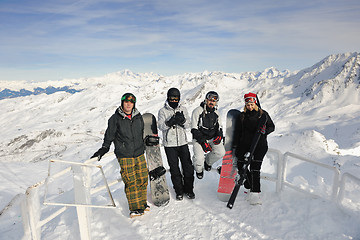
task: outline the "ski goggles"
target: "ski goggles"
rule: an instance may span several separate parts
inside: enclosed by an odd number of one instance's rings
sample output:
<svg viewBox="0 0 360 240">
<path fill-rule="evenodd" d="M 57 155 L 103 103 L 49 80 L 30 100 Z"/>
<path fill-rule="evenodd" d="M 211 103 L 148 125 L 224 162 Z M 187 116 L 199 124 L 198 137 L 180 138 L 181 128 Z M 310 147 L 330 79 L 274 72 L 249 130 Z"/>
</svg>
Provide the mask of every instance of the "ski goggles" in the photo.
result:
<svg viewBox="0 0 360 240">
<path fill-rule="evenodd" d="M 245 98 L 245 103 L 256 103 L 256 98 L 252 97 L 249 97 Z"/>
<path fill-rule="evenodd" d="M 171 96 L 167 99 L 170 101 L 174 101 L 178 102 L 180 99 L 178 96 Z"/>
<path fill-rule="evenodd" d="M 217 102 L 219 99 L 218 95 L 211 95 L 211 94 L 207 96 L 207 100 L 215 102 Z"/>
<path fill-rule="evenodd" d="M 132 102 L 132 103 L 136 103 L 136 97 L 135 96 L 130 94 L 131 95 L 126 95 L 121 98 L 121 101 Z"/>
</svg>

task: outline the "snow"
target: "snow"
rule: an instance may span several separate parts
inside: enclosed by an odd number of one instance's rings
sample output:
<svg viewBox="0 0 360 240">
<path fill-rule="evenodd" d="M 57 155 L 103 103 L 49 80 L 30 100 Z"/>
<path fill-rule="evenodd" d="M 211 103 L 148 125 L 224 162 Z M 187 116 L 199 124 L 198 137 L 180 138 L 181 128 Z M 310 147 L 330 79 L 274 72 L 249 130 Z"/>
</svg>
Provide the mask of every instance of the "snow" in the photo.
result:
<svg viewBox="0 0 360 240">
<path fill-rule="evenodd" d="M 0 82 L 0 89 L 8 88 L 12 90 L 68 86 L 82 91 L 74 94 L 59 92 L 49 95 L 43 94 L 0 100 L 0 122 L 2 129 L 0 147 L 0 161 L 2 166 L 0 170 L 0 239 L 21 239 L 24 235 L 20 207 L 21 199 L 27 188 L 47 178 L 50 158 L 83 163 L 100 147 L 108 119 L 119 105 L 121 94 L 132 91 L 138 98 L 137 107 L 141 113 L 150 112 L 156 115 L 164 103 L 169 87 L 178 87 L 181 91 L 183 101 L 190 113 L 204 98 L 207 91 L 216 90 L 220 95 L 219 109 L 225 126 L 226 112 L 232 108 L 243 109 L 243 94 L 250 91 L 258 93 L 263 109 L 269 112 L 276 125 L 276 130 L 268 138 L 270 148 L 276 149 L 282 153 L 291 152 L 325 165 L 339 169 L 342 177 L 346 173 L 359 177 L 360 127 L 358 120 L 360 116 L 360 56 L 357 52 L 330 56 L 308 68 L 297 72 L 280 71 L 273 67 L 260 72 L 228 73 L 206 71 L 166 77 L 153 73 L 132 73 L 129 69 L 101 77 L 74 79 L 66 79 L 62 81 L 41 83 Z M 321 196 L 314 196 L 285 187 L 280 193 L 276 193 L 274 182 L 262 179 L 262 205 L 250 206 L 242 188 L 232 210 L 228 209 L 225 203 L 218 200 L 216 195 L 219 176 L 216 171 L 206 172 L 203 180 L 195 179 L 195 200 L 176 201 L 169 174 L 166 174 L 171 196 L 171 202 L 165 207 L 154 207 L 149 194 L 148 200 L 152 210 L 139 218 L 130 219 L 122 181 L 110 187 L 116 204 L 116 209 L 93 208 L 91 221 L 92 239 L 360 239 L 360 189 L 359 182 L 348 180 L 343 201 L 339 205 L 330 199 L 332 178 L 319 167 L 292 160 L 288 179 L 305 189 L 315 189 Z M 80 239 L 75 207 L 69 207 L 66 211 L 42 227 L 42 239 Z M 49 182 L 49 200 L 73 202 L 72 177 L 70 172 L 58 181 Z M 119 178 L 119 167 L 113 155 L 109 154 L 100 161 L 109 182 Z M 264 160 L 263 175 L 274 175 L 276 161 L 270 156 Z M 107 205 L 111 201 L 105 191 L 101 191 L 92 197 L 92 204 Z M 59 207 L 42 207 L 42 218 L 48 216 Z M 102 184 L 100 173 L 93 169 L 93 183 L 97 186 Z M 65 164 L 51 164 L 55 172 L 69 166 Z M 165 154 L 162 149 L 164 165 L 168 167 Z M 40 188 L 41 195 L 45 189 Z"/>
</svg>

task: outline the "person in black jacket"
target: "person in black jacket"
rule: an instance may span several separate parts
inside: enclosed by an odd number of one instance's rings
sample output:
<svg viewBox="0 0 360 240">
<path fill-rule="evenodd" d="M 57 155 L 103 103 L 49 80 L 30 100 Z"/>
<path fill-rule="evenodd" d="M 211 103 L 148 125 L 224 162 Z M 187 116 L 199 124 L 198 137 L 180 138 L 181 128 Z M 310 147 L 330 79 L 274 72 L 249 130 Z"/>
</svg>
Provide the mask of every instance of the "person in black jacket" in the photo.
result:
<svg viewBox="0 0 360 240">
<path fill-rule="evenodd" d="M 191 131 L 193 138 L 193 154 L 194 152 L 193 160 L 194 168 L 198 179 L 203 179 L 203 168 L 207 171 L 211 170 L 213 164 L 220 159 L 225 155 L 225 151 L 223 143 L 223 134 L 220 115 L 217 109 L 217 104 L 219 100 L 219 95 L 215 91 L 211 91 L 206 94 L 205 99 L 198 107 L 193 110 L 191 120 Z"/>
<path fill-rule="evenodd" d="M 98 157 L 99 162 L 104 154 L 108 152 L 111 144 L 113 141 L 115 148 L 114 152 L 118 160 L 121 169 L 120 172 L 122 179 L 125 185 L 125 191 L 129 206 L 130 213 L 130 217 L 138 216 L 144 214 L 144 210 L 148 210 L 147 199 L 148 170 L 146 160 L 144 155 L 145 147 L 143 139 L 144 125 L 143 118 L 139 111 L 135 108 L 136 98 L 132 93 L 125 93 L 121 99 L 121 105 L 109 119 L 102 146 L 91 158 Z"/>
<path fill-rule="evenodd" d="M 245 156 L 249 151 L 255 135 L 258 132 L 262 133 L 254 152 L 250 167 L 250 172 L 247 168 L 246 179 L 244 183 L 244 187 L 250 190 L 249 197 L 248 199 L 252 205 L 261 204 L 260 196 L 259 193 L 261 192 L 260 185 L 260 172 L 263 159 L 268 150 L 267 135 L 275 130 L 275 125 L 267 112 L 259 107 L 259 103 L 256 94 L 252 93 L 248 93 L 244 95 L 245 104 L 244 111 L 239 116 L 236 122 L 234 141 L 235 154 L 238 160 L 238 169 L 241 170 L 245 163 L 246 165 Z M 263 114 L 267 117 L 266 125 L 260 126 L 259 121 Z"/>
</svg>

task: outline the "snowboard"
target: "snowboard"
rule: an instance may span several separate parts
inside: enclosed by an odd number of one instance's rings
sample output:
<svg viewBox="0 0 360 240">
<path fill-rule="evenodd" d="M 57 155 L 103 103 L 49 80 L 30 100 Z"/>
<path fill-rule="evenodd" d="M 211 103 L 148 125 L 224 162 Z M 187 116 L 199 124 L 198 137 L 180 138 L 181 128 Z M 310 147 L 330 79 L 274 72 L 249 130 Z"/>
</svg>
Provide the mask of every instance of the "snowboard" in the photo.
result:
<svg viewBox="0 0 360 240">
<path fill-rule="evenodd" d="M 167 205 L 170 200 L 170 196 L 165 174 L 166 171 L 163 165 L 158 138 L 157 124 L 156 119 L 154 115 L 150 113 L 146 113 L 142 115 L 144 122 L 144 139 L 146 148 L 145 153 L 148 166 L 150 183 L 150 188 L 152 200 L 153 204 L 158 207 Z"/>
<path fill-rule="evenodd" d="M 232 147 L 233 143 L 233 138 L 235 130 L 236 120 L 240 114 L 240 111 L 236 109 L 230 109 L 227 114 L 226 120 L 225 145 L 224 143 L 225 150 L 225 154 L 222 161 L 219 183 L 217 195 L 219 200 L 226 202 L 228 201 L 235 185 L 235 178 L 237 174 L 237 161 L 234 154 Z"/>
<path fill-rule="evenodd" d="M 266 125 L 267 121 L 267 117 L 266 114 L 263 114 L 259 121 L 258 129 L 259 129 L 254 136 L 252 140 L 252 143 L 249 150 L 248 155 L 245 156 L 245 160 L 247 163 L 243 165 L 242 169 L 239 170 L 239 174 L 236 177 L 235 184 L 232 191 L 231 195 L 228 201 L 227 206 L 228 208 L 232 209 L 237 196 L 239 190 L 241 186 L 244 182 L 246 178 L 246 171 L 251 163 L 253 159 L 253 155 L 259 140 L 262 134 L 265 134 Z"/>
</svg>

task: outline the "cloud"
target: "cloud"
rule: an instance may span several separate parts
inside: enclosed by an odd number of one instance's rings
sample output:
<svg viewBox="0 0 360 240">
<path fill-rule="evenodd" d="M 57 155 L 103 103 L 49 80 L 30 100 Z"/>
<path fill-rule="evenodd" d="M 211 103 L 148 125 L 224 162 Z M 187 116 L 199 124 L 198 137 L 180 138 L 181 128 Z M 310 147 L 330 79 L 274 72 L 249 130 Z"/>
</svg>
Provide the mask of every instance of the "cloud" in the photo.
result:
<svg viewBox="0 0 360 240">
<path fill-rule="evenodd" d="M 43 63 L 48 62 L 52 57 L 62 59 L 101 58 L 117 59 L 118 63 L 132 62 L 128 64 L 136 65 L 136 61 L 144 64 L 149 63 L 182 62 L 189 67 L 187 61 L 202 67 L 206 64 L 210 66 L 234 66 L 233 61 L 238 61 L 241 65 L 245 59 L 255 55 L 259 58 L 263 58 L 263 63 L 255 57 L 250 58 L 255 66 L 286 65 L 296 61 L 296 57 L 307 58 L 311 64 L 314 58 L 319 59 L 328 54 L 347 51 L 357 51 L 360 35 L 357 30 L 360 26 L 360 4 L 357 0 L 331 1 L 317 0 L 293 1 L 232 1 L 228 0 L 222 1 L 189 0 L 181 1 L 144 1 L 91 0 L 87 1 L 41 1 L 35 0 L 1 3 L 2 20 L 0 26 L 2 34 L 0 51 L 7 54 L 0 56 L 0 63 L 6 66 L 16 66 L 23 67 L 34 62 Z M 172 66 L 174 71 L 180 66 Z M 22 60 L 16 59 L 22 56 Z"/>
</svg>

